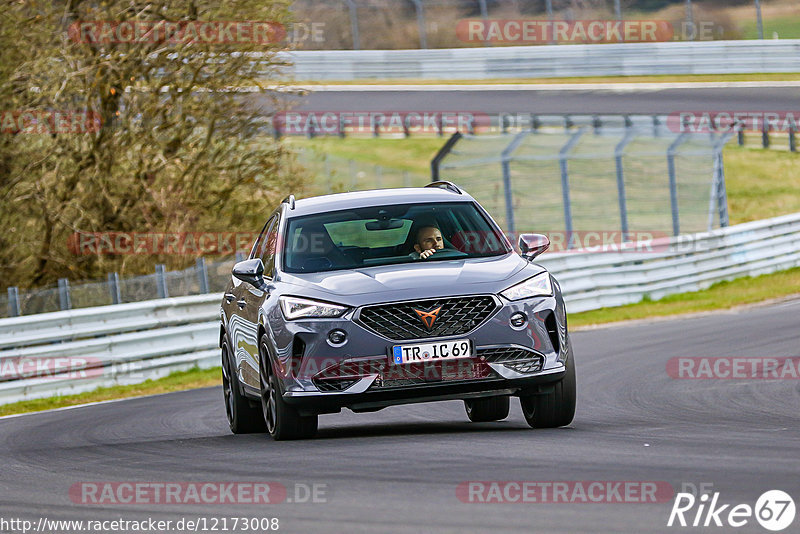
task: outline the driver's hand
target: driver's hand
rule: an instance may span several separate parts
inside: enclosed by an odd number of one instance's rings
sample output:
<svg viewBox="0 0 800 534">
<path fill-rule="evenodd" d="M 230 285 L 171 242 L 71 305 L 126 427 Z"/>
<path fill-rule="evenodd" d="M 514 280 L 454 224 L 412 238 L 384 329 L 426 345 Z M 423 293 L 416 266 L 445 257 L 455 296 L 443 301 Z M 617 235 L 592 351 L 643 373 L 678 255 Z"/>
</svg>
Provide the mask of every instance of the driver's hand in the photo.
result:
<svg viewBox="0 0 800 534">
<path fill-rule="evenodd" d="M 420 259 L 426 259 L 433 255 L 435 253 L 436 249 L 427 249 L 429 250 L 422 251 L 420 254 Z"/>
</svg>

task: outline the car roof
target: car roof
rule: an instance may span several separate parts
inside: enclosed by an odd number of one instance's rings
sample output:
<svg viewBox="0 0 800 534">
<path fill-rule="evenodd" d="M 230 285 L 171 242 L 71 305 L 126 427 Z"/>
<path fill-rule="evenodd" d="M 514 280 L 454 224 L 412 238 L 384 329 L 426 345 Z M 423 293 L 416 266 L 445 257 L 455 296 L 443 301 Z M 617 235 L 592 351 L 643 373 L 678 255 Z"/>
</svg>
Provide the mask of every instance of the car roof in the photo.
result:
<svg viewBox="0 0 800 534">
<path fill-rule="evenodd" d="M 290 218 L 307 215 L 350 209 L 383 205 L 405 204 L 439 202 L 473 202 L 474 200 L 471 196 L 463 192 L 459 194 L 447 189 L 432 187 L 417 187 L 360 191 L 334 194 L 300 199 L 295 202 L 295 208 L 286 210 L 285 215 Z"/>
</svg>

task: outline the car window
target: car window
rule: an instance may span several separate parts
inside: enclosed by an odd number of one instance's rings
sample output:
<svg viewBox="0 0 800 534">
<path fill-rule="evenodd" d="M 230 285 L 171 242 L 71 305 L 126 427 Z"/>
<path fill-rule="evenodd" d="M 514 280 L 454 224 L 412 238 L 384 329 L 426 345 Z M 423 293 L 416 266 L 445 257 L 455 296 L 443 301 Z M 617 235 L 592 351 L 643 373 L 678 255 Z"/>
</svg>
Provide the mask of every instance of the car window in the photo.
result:
<svg viewBox="0 0 800 534">
<path fill-rule="evenodd" d="M 273 277 L 277 239 L 278 219 L 277 215 L 271 218 L 267 224 L 257 253 L 259 257 L 264 265 L 264 276 L 269 278 Z"/>
<path fill-rule="evenodd" d="M 392 264 L 489 256 L 503 254 L 510 251 L 498 230 L 473 202 L 453 202 L 379 206 L 290 218 L 287 223 L 283 268 L 288 272 L 317 272 Z M 415 247 L 424 232 L 429 232 L 436 231 L 439 244 L 432 255 L 422 259 Z"/>
</svg>

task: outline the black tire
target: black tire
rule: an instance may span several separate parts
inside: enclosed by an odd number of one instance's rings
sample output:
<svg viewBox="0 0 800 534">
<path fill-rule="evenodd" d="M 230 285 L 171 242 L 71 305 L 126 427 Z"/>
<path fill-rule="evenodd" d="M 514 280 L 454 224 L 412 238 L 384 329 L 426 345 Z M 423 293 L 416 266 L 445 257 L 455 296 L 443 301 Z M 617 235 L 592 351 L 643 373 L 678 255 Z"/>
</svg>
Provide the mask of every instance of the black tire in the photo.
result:
<svg viewBox="0 0 800 534">
<path fill-rule="evenodd" d="M 275 441 L 305 439 L 311 438 L 316 434 L 318 426 L 318 415 L 304 416 L 300 415 L 297 410 L 284 401 L 266 349 L 263 339 L 260 345 L 260 355 L 261 363 L 260 368 L 261 400 L 263 419 L 267 431 Z"/>
<path fill-rule="evenodd" d="M 232 356 L 230 352 L 227 340 L 224 339 L 221 350 L 223 391 L 227 418 L 231 431 L 235 434 L 257 433 L 264 432 L 266 429 L 259 405 L 253 406 L 250 400 L 242 394 L 241 387 L 237 374 L 234 370 Z"/>
<path fill-rule="evenodd" d="M 555 384 L 554 389 L 548 393 L 519 397 L 523 413 L 527 423 L 533 428 L 554 428 L 569 425 L 574 418 L 576 403 L 576 389 L 575 366 L 571 345 L 568 341 L 566 365 L 566 374 L 559 382 Z"/>
<path fill-rule="evenodd" d="M 492 397 L 471 399 L 465 399 L 464 402 L 467 415 L 472 422 L 482 422 L 499 421 L 509 416 L 510 402 L 509 396 L 496 396 Z"/>
</svg>

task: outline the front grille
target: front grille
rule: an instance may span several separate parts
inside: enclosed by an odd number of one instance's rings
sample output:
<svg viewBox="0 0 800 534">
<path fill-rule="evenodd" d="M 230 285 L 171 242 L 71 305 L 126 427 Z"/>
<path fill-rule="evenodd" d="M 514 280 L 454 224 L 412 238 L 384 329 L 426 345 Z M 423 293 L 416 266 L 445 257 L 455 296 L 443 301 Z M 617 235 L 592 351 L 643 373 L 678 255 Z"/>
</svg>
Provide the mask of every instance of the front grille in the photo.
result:
<svg viewBox="0 0 800 534">
<path fill-rule="evenodd" d="M 422 300 L 369 306 L 362 309 L 358 321 L 372 331 L 393 340 L 407 340 L 460 335 L 466 334 L 479 326 L 490 317 L 497 307 L 495 300 L 489 296 L 475 296 Z M 430 330 L 414 310 L 429 312 L 440 309 Z"/>
<path fill-rule="evenodd" d="M 488 363 L 500 363 L 508 368 L 523 374 L 537 372 L 542 369 L 544 362 L 544 356 L 531 350 L 520 347 L 497 347 L 493 348 L 478 349 L 478 356 Z"/>
</svg>

